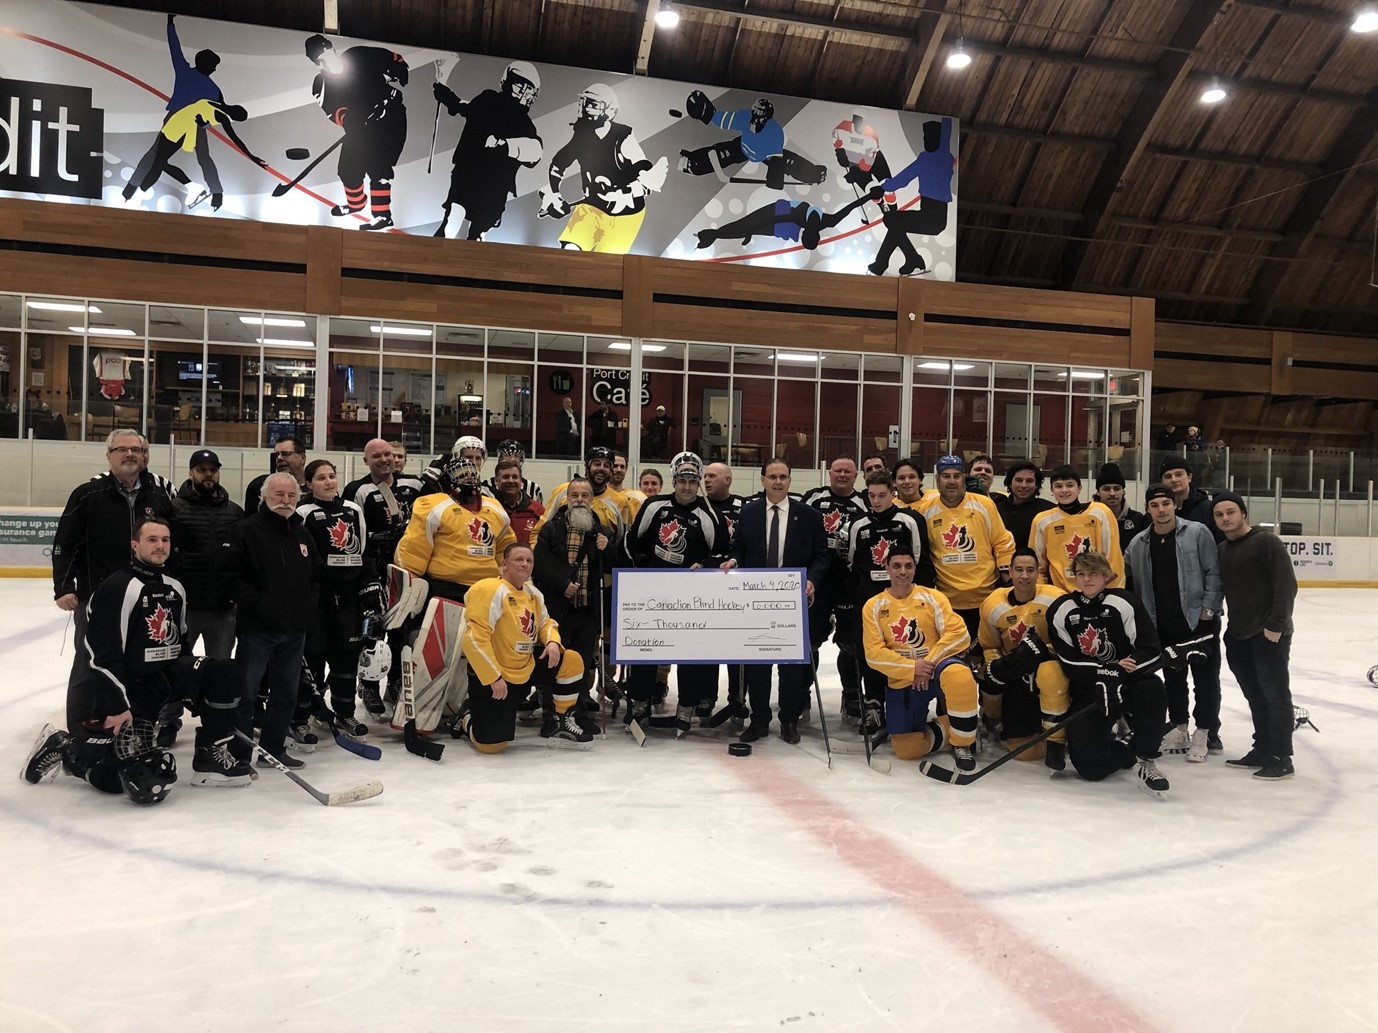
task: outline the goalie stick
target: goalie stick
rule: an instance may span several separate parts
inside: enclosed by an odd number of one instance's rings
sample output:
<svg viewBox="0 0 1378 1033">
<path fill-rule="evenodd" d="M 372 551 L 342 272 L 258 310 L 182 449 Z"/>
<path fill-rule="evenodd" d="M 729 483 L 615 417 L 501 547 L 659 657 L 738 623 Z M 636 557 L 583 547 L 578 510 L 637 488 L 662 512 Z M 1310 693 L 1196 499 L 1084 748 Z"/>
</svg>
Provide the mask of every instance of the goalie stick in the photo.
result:
<svg viewBox="0 0 1378 1033">
<path fill-rule="evenodd" d="M 1097 700 L 1086 705 L 1022 743 L 1015 749 L 1008 752 L 991 763 L 973 772 L 956 772 L 927 760 L 920 762 L 920 771 L 929 777 L 951 784 L 966 785 L 976 781 L 1040 743 L 1081 717 L 1101 706 L 1101 702 Z"/>
<path fill-rule="evenodd" d="M 347 790 L 329 793 L 322 792 L 284 765 L 275 757 L 238 729 L 234 729 L 233 734 L 252 748 L 260 757 L 265 759 L 323 805 L 330 806 L 346 804 L 375 797 L 381 794 L 384 788 L 381 781 L 375 780 L 364 783 Z"/>
</svg>

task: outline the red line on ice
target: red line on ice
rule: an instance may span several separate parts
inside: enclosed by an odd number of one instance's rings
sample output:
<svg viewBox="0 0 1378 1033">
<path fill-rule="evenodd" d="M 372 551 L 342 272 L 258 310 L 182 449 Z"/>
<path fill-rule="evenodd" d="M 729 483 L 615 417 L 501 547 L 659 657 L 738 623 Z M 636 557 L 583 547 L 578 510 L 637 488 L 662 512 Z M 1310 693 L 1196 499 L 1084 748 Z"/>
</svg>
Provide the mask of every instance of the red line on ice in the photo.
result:
<svg viewBox="0 0 1378 1033">
<path fill-rule="evenodd" d="M 991 908 L 967 895 L 959 886 L 920 862 L 887 836 L 853 819 L 849 813 L 805 782 L 759 754 L 748 761 L 729 761 L 730 769 L 834 855 L 896 901 L 950 947 L 1005 986 L 1012 995 L 1062 1033 L 1157 1033 L 1158 1027 L 1117 996 L 1025 934 Z"/>
</svg>

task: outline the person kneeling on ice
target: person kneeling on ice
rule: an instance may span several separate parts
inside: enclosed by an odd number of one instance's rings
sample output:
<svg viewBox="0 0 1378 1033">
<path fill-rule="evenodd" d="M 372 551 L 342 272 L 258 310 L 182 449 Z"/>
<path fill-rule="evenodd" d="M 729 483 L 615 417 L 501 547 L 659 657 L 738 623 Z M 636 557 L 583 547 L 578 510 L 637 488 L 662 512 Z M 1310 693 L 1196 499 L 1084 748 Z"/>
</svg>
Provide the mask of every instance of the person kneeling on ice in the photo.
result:
<svg viewBox="0 0 1378 1033">
<path fill-rule="evenodd" d="M 1053 601 L 1046 614 L 1051 643 L 1070 682 L 1070 708 L 1075 716 L 1066 729 L 1068 754 L 1076 772 L 1089 781 L 1098 781 L 1119 770 L 1137 765 L 1137 783 L 1147 792 L 1161 798 L 1170 785 L 1156 765 L 1166 720 L 1166 689 L 1156 671 L 1161 665 L 1160 645 L 1151 616 L 1137 597 L 1122 588 L 1106 588 L 1113 573 L 1110 562 L 1096 551 L 1076 554 L 1071 565 L 1078 589 Z M 1131 736 L 1127 742 L 1115 738 L 1112 731 L 1122 714 L 1130 724 Z"/>
<path fill-rule="evenodd" d="M 593 735 L 577 721 L 576 705 L 585 670 L 579 652 L 562 646 L 557 623 L 549 616 L 543 594 L 530 582 L 535 558 L 529 545 L 517 543 L 504 550 L 500 577 L 483 579 L 468 589 L 465 607 L 465 627 L 460 646 L 475 676 L 456 722 L 456 728 L 481 753 L 500 753 L 515 737 L 517 707 L 533 688 L 552 694 L 554 714 L 544 722 L 541 732 L 551 746 L 587 749 Z"/>
<path fill-rule="evenodd" d="M 887 565 L 889 588 L 861 606 L 862 635 L 866 664 L 887 678 L 885 720 L 894 753 L 901 759 L 917 759 L 950 744 L 956 766 L 964 772 L 975 768 L 972 750 L 977 728 L 978 690 L 972 671 L 963 659 L 971 644 L 966 624 L 939 590 L 913 585 L 917 563 L 912 549 L 898 544 L 890 549 Z"/>
<path fill-rule="evenodd" d="M 60 768 L 106 793 L 127 793 L 136 804 L 160 803 L 178 778 L 174 758 L 155 744 L 155 724 L 161 712 L 179 713 L 183 705 L 201 715 L 190 783 L 207 786 L 238 786 L 250 783 L 254 774 L 247 762 L 236 761 L 228 749 L 243 676 L 236 661 L 182 655 L 187 635 L 185 590 L 163 570 L 171 550 L 171 532 L 167 520 L 148 516 L 135 525 L 131 566 L 108 577 L 96 588 L 89 604 L 84 640 L 78 645 L 90 657 L 91 667 L 73 688 L 73 712 L 86 715 L 70 734 L 45 725 L 24 764 L 22 778 L 35 784 L 55 777 Z"/>
</svg>

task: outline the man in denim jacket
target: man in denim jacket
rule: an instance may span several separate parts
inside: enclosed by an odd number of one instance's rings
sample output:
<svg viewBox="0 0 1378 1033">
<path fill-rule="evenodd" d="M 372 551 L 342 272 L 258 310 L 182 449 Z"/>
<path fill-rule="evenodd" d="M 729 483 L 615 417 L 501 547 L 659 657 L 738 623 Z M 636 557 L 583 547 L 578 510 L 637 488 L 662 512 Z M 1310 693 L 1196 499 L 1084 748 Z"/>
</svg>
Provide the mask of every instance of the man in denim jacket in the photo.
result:
<svg viewBox="0 0 1378 1033">
<path fill-rule="evenodd" d="M 1136 591 L 1153 617 L 1165 652 L 1164 674 L 1171 727 L 1164 736 L 1162 753 L 1186 754 L 1189 761 L 1202 763 L 1209 753 L 1223 752 L 1219 737 L 1221 697 L 1218 611 L 1223 599 L 1217 545 L 1205 525 L 1179 517 L 1172 491 L 1165 483 L 1148 487 L 1146 497 L 1151 526 L 1133 538 L 1125 551 L 1126 566 Z M 1189 666 L 1195 687 L 1195 732 L 1189 734 L 1187 671 Z"/>
</svg>

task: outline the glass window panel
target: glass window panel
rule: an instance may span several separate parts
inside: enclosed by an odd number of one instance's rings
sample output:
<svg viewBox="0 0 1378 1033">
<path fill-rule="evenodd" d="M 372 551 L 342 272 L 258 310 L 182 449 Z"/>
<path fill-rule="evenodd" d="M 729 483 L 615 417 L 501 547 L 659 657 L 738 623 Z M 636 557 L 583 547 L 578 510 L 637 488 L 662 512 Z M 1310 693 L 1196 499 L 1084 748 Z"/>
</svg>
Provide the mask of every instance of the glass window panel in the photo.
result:
<svg viewBox="0 0 1378 1033">
<path fill-rule="evenodd" d="M 741 346 L 733 349 L 734 373 L 738 376 L 752 376 L 775 377 L 774 350 Z"/>
<path fill-rule="evenodd" d="M 141 304 L 101 301 L 92 303 L 92 308 L 85 325 L 89 327 L 89 336 L 115 340 L 142 339 L 146 333 L 146 307 Z M 83 324 L 79 315 L 71 321 L 70 326 L 79 329 Z"/>
<path fill-rule="evenodd" d="M 820 353 L 801 349 L 777 349 L 775 355 L 777 366 L 777 376 L 794 380 L 807 380 L 812 382 L 817 379 L 820 362 Z"/>
<path fill-rule="evenodd" d="M 501 329 L 495 329 L 488 332 L 488 355 L 490 359 L 496 358 L 512 361 L 535 361 L 535 333 L 528 331 L 520 331 Z"/>
<path fill-rule="evenodd" d="M 1036 365 L 1033 369 L 1033 386 L 1036 391 L 1063 393 L 1067 390 L 1067 368 L 1063 366 L 1052 366 Z"/>
<path fill-rule="evenodd" d="M 858 449 L 858 424 L 857 407 L 859 387 L 850 387 L 839 384 L 829 384 L 824 398 L 825 404 L 820 406 L 818 426 L 818 460 L 821 465 L 829 464 L 837 455 L 848 455 L 856 457 Z"/>
<path fill-rule="evenodd" d="M 1069 461 L 1069 445 L 1067 431 L 1068 399 L 1065 394 L 1053 394 L 1036 392 L 1033 396 L 1032 431 L 1034 452 L 1033 457 L 1045 471 Z"/>
<path fill-rule="evenodd" d="M 690 445 L 706 462 L 730 462 L 730 445 L 741 440 L 741 392 L 732 390 L 730 379 L 725 373 L 692 375 L 688 379 L 688 417 Z M 691 366 L 694 353 L 703 349 L 693 345 L 691 352 Z"/>
<path fill-rule="evenodd" d="M 581 364 L 572 363 L 565 365 L 540 365 L 536 367 L 534 426 L 536 443 L 534 455 L 539 458 L 577 458 L 582 457 L 586 416 L 593 409 L 588 403 L 591 380 Z M 571 402 L 577 432 L 571 435 L 566 429 L 567 423 L 562 414 L 566 398 Z"/>
<path fill-rule="evenodd" d="M 694 344 L 687 348 L 687 363 L 690 373 L 717 374 L 726 374 L 730 372 L 732 357 L 732 349 L 728 346 L 719 346 Z"/>
<path fill-rule="evenodd" d="M 901 383 L 903 358 L 899 356 L 869 354 L 864 356 L 863 369 L 863 376 L 866 381 L 874 383 L 882 383 L 897 384 Z"/>
<path fill-rule="evenodd" d="M 994 377 L 994 385 L 997 389 L 1014 390 L 1028 389 L 1031 369 L 1030 365 L 1026 363 L 1010 363 L 996 362 L 993 367 Z"/>
<path fill-rule="evenodd" d="M 0 331 L 0 438 L 11 439 L 22 436 L 21 421 L 35 426 L 35 437 L 40 424 L 46 432 L 54 423 L 45 412 L 45 404 L 40 387 L 25 390 L 21 372 L 21 335 L 17 332 Z M 44 433 L 43 437 L 50 438 L 52 433 Z"/>
<path fill-rule="evenodd" d="M 773 431 L 774 381 L 751 378 L 734 378 L 734 391 L 740 391 L 741 405 L 741 438 L 732 442 L 729 452 L 731 466 L 757 467 L 773 450 Z"/>
<path fill-rule="evenodd" d="M 215 342 L 248 345 L 255 345 L 261 336 L 304 336 L 302 327 L 264 326 L 265 314 L 259 311 L 210 309 L 207 314 L 208 339 Z M 305 322 L 304 317 L 293 317 L 301 319 Z"/>
<path fill-rule="evenodd" d="M 315 360 L 309 346 L 291 348 L 279 347 L 265 348 L 261 364 L 261 393 L 258 397 L 263 444 L 271 445 L 286 434 L 296 436 L 308 450 L 314 447 L 312 421 L 314 416 Z M 254 377 L 259 374 L 258 362 L 251 362 L 249 371 Z M 391 435 L 385 424 L 384 436 Z M 400 423 L 395 429 L 400 433 Z"/>
<path fill-rule="evenodd" d="M 1105 370 L 1084 368 L 1074 368 L 1069 372 L 1071 393 L 1081 395 L 1104 394 L 1106 390 L 1106 383 Z"/>
<path fill-rule="evenodd" d="M 206 370 L 205 440 L 212 445 L 254 447 L 258 445 L 258 349 L 211 345 L 208 352 Z M 251 364 L 255 370 L 252 376 L 248 373 Z"/>
<path fill-rule="evenodd" d="M 413 324 L 390 320 L 370 324 L 370 331 L 376 327 L 381 339 L 384 352 L 391 355 L 423 356 L 428 360 L 433 351 L 434 329 L 430 324 Z"/>
<path fill-rule="evenodd" d="M 169 340 L 202 342 L 204 338 L 205 309 L 198 308 L 149 305 L 149 337 Z"/>
<path fill-rule="evenodd" d="M 27 300 L 27 319 L 29 331 L 58 334 L 83 334 L 88 319 L 98 321 L 103 318 L 104 309 L 100 305 L 92 303 L 88 310 L 88 303 L 79 299 L 51 298 L 31 298 Z"/>
<path fill-rule="evenodd" d="M 683 371 L 685 365 L 686 345 L 669 342 L 643 342 L 641 360 L 645 370 Z M 626 354 L 629 358 L 629 353 L 613 353 L 617 354 Z M 592 351 L 590 361 L 592 365 Z"/>
<path fill-rule="evenodd" d="M 860 379 L 861 356 L 856 354 L 836 353 L 824 353 L 819 366 L 819 375 L 822 379 L 855 383 Z"/>
<path fill-rule="evenodd" d="M 818 442 L 816 430 L 818 386 L 815 382 L 782 381 L 777 385 L 775 446 L 769 455 L 783 458 L 794 469 L 816 469 L 818 465 L 816 453 Z M 825 390 L 829 399 L 836 388 L 830 384 Z M 756 490 L 754 481 L 750 490 Z M 752 493 L 743 489 L 742 494 Z"/>
<path fill-rule="evenodd" d="M 1124 399 L 1111 398 L 1109 404 L 1107 442 L 1107 460 L 1117 462 L 1124 476 L 1130 480 L 1146 480 L 1149 472 L 1143 468 L 1145 451 L 1139 438 L 1139 429 L 1143 402 L 1140 398 Z"/>
<path fill-rule="evenodd" d="M 892 426 L 898 429 L 901 391 L 898 387 L 865 384 L 862 391 L 861 434 L 858 461 L 868 454 L 880 454 L 889 468 L 898 457 L 898 450 L 889 444 L 889 433 Z"/>
<path fill-rule="evenodd" d="M 908 457 L 917 463 L 931 486 L 932 469 L 937 457 L 949 452 L 950 420 L 950 391 L 945 387 L 916 386 L 912 392 L 911 437 Z"/>
<path fill-rule="evenodd" d="M 543 362 L 582 364 L 583 360 L 585 344 L 583 335 L 540 333 L 537 338 L 537 358 Z M 494 331 L 496 336 L 501 331 Z"/>
<path fill-rule="evenodd" d="M 644 462 L 666 462 L 675 454 L 686 447 L 686 416 L 688 409 L 685 396 L 687 389 L 684 374 L 678 373 L 648 371 L 641 415 L 642 424 L 640 429 L 641 457 Z M 701 425 L 687 435 L 690 440 L 700 437 Z M 657 411 L 662 405 L 666 409 L 663 415 Z"/>
<path fill-rule="evenodd" d="M 150 346 L 151 415 L 149 437 L 154 444 L 167 444 L 174 434 L 179 443 L 199 444 L 202 440 L 203 388 L 209 389 L 208 376 L 218 381 L 219 366 L 208 370 L 200 342 L 167 342 L 153 341 Z"/>
<path fill-rule="evenodd" d="M 946 387 L 950 385 L 952 374 L 952 364 L 951 360 L 921 357 L 914 360 L 913 381 L 916 386 L 937 387 Z"/>
<path fill-rule="evenodd" d="M 983 390 L 965 390 L 955 387 L 952 398 L 952 436 L 956 441 L 956 453 L 969 461 L 976 454 L 989 452 L 990 426 L 989 393 Z"/>
<path fill-rule="evenodd" d="M 330 365 L 327 434 L 327 447 L 353 451 L 361 448 L 367 441 L 376 436 L 384 388 L 380 355 L 375 351 L 332 349 L 330 353 Z M 386 387 L 391 390 L 393 380 L 389 375 Z M 356 339 L 361 346 L 369 343 L 364 339 Z"/>
<path fill-rule="evenodd" d="M 1003 473 L 1008 466 L 1019 460 L 1033 457 L 1029 434 L 1030 398 L 1026 392 L 997 392 L 993 396 L 991 415 L 991 442 L 997 473 Z"/>
<path fill-rule="evenodd" d="M 1110 395 L 1131 396 L 1141 397 L 1143 393 L 1143 374 L 1137 371 L 1127 370 L 1110 370 L 1107 386 L 1107 390 Z"/>
<path fill-rule="evenodd" d="M 22 325 L 23 311 L 22 296 L 15 294 L 0 294 L 0 328 L 8 328 L 19 329 Z"/>
<path fill-rule="evenodd" d="M 586 360 L 588 365 L 604 368 L 629 368 L 631 363 L 631 342 L 625 338 L 599 337 L 588 337 L 586 348 Z M 643 361 L 662 353 L 656 350 L 658 346 L 666 346 L 668 342 L 649 342 L 643 342 Z M 665 368 L 680 368 L 677 364 Z"/>
<path fill-rule="evenodd" d="M 982 389 L 989 385 L 992 363 L 970 360 L 953 360 L 953 383 L 955 388 Z"/>
<path fill-rule="evenodd" d="M 488 435 L 495 443 L 510 438 L 520 441 L 527 454 L 534 456 L 536 447 L 536 426 L 533 421 L 533 368 L 530 364 L 489 362 L 487 366 L 485 399 L 489 422 Z"/>
<path fill-rule="evenodd" d="M 140 338 L 90 337 L 84 351 L 72 337 L 71 346 L 66 348 L 67 380 L 74 411 L 79 411 L 83 404 L 88 415 L 86 440 L 101 440 L 115 427 L 133 427 L 143 432 L 143 409 L 145 376 L 144 341 Z"/>
<path fill-rule="evenodd" d="M 485 332 L 482 328 L 455 326 L 438 326 L 436 330 L 436 354 L 460 357 L 470 357 L 481 361 L 484 355 L 485 341 Z"/>
</svg>

